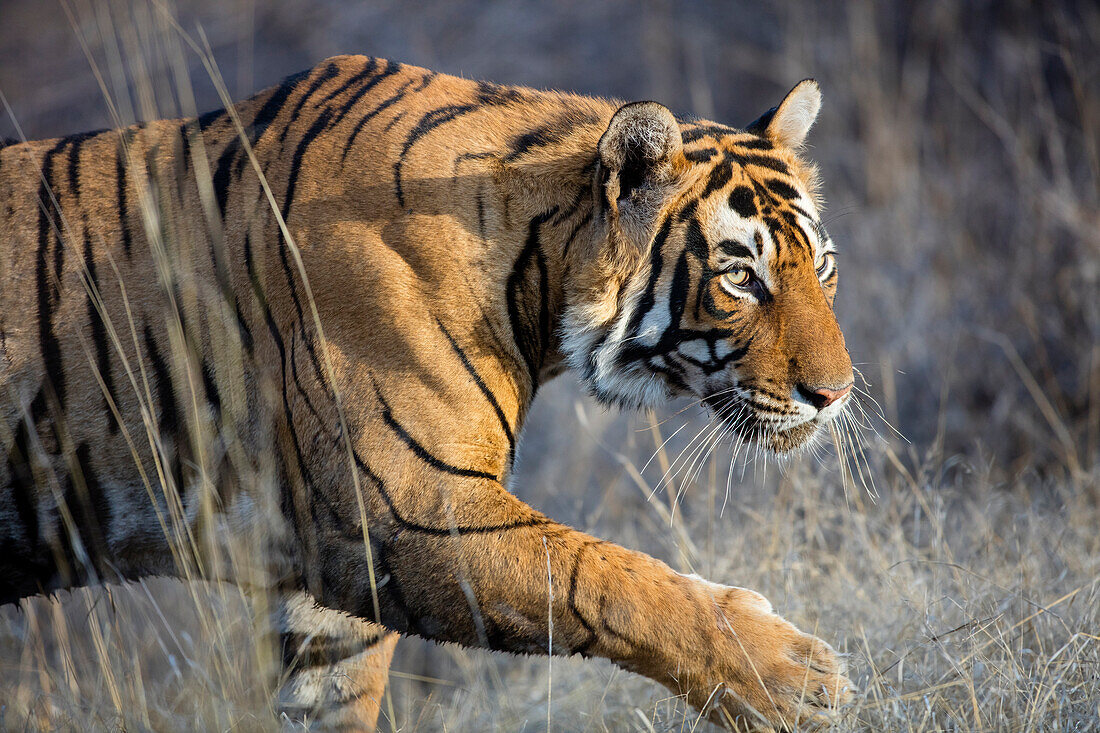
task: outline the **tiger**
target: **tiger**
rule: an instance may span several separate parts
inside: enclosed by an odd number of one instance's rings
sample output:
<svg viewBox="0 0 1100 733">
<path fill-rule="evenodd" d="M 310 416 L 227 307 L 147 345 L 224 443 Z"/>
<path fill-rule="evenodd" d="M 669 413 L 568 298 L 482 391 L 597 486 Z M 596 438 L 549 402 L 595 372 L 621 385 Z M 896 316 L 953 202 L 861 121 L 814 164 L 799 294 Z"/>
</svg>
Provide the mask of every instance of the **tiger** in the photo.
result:
<svg viewBox="0 0 1100 733">
<path fill-rule="evenodd" d="M 0 152 L 0 429 L 0 604 L 74 587 L 160 576 L 213 579 L 268 593 L 278 671 L 272 706 L 285 722 L 332 730 L 375 730 L 399 635 L 505 652 L 598 657 L 664 685 L 714 721 L 741 728 L 786 729 L 827 721 L 854 692 L 843 657 L 824 641 L 795 628 L 755 591 L 676 572 L 661 561 L 560 524 L 515 498 L 512 465 L 537 390 L 568 369 L 602 405 L 637 410 L 684 396 L 699 401 L 731 432 L 779 456 L 808 448 L 844 409 L 853 387 L 853 367 L 833 309 L 838 277 L 835 246 L 821 223 L 818 172 L 800 151 L 821 107 L 821 89 L 807 78 L 746 129 L 675 115 L 661 103 L 620 101 L 469 80 L 379 58 L 341 55 L 249 98 L 202 115 L 33 142 L 9 142 Z M 233 539 L 250 538 L 252 551 L 231 553 Z"/>
</svg>

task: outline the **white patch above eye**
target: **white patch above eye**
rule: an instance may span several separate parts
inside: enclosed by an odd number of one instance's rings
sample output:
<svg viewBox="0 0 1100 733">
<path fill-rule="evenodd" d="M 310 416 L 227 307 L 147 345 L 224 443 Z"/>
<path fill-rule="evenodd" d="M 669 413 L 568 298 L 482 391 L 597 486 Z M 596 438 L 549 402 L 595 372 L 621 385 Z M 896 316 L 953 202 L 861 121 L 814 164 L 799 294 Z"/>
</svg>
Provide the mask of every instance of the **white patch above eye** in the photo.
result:
<svg viewBox="0 0 1100 733">
<path fill-rule="evenodd" d="M 717 265 L 721 270 L 728 266 L 742 265 L 752 270 L 755 276 L 768 288 L 774 287 L 770 271 L 775 254 L 775 245 L 770 233 L 755 219 L 744 219 L 726 205 L 718 205 L 708 220 L 700 222 L 709 245 L 717 255 L 715 259 Z M 724 255 L 715 245 L 724 239 L 744 245 L 757 254 L 752 260 Z M 756 240 L 758 231 L 763 244 L 762 251 Z M 752 297 L 746 291 L 745 296 Z M 739 298 L 739 293 L 732 293 Z"/>
</svg>

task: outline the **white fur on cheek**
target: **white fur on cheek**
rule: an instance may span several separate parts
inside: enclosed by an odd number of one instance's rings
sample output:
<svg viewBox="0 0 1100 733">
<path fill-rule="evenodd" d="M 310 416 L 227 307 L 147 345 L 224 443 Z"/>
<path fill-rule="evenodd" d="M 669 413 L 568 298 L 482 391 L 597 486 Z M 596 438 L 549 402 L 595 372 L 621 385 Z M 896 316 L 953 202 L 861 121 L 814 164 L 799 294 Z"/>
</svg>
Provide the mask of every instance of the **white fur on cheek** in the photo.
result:
<svg viewBox="0 0 1100 733">
<path fill-rule="evenodd" d="M 626 332 L 631 317 L 638 305 L 647 280 L 647 271 L 635 275 L 623 300 L 623 309 L 610 320 L 583 304 L 577 304 L 567 307 L 563 321 L 562 346 L 570 366 L 581 378 L 582 382 L 591 393 L 603 402 L 616 404 L 629 408 L 660 405 L 671 397 L 665 380 L 641 362 L 623 365 L 617 361 L 623 346 L 627 343 Z M 659 337 L 665 325 L 654 322 L 643 325 L 638 342 L 652 344 Z M 657 296 L 657 303 L 650 313 L 662 311 L 661 303 L 666 301 L 667 293 L 659 289 Z M 651 340 L 642 335 L 650 332 Z"/>
</svg>

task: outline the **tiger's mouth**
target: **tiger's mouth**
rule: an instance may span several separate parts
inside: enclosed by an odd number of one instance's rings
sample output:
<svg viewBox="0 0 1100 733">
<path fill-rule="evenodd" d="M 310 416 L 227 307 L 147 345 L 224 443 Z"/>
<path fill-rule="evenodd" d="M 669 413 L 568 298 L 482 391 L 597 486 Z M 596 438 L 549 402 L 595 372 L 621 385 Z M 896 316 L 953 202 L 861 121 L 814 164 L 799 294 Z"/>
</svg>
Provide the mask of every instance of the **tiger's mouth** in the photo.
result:
<svg viewBox="0 0 1100 733">
<path fill-rule="evenodd" d="M 740 439 L 746 442 L 757 442 L 764 448 L 778 455 L 787 454 L 808 446 L 824 424 L 816 418 L 791 426 L 779 426 L 770 420 L 762 417 L 745 399 L 729 391 L 723 391 L 704 398 L 703 402 L 715 417 Z"/>
</svg>

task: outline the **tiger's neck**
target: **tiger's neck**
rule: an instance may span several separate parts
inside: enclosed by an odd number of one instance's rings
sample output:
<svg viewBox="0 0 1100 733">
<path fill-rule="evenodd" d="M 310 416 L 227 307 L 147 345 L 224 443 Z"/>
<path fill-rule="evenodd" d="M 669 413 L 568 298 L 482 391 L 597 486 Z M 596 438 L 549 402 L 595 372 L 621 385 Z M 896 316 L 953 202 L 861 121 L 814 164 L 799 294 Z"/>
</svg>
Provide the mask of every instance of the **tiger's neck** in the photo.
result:
<svg viewBox="0 0 1100 733">
<path fill-rule="evenodd" d="M 535 160 L 528 158 L 518 164 L 501 166 L 497 175 L 499 201 L 523 201 L 522 212 L 511 216 L 514 222 L 507 238 L 497 243 L 499 257 L 513 263 L 506 280 L 504 307 L 517 347 L 523 357 L 528 403 L 540 385 L 569 367 L 563 343 L 572 340 L 571 329 L 598 330 L 614 316 L 615 300 L 607 297 L 610 284 L 607 212 L 596 183 L 597 167 L 595 150 L 606 121 L 598 117 L 593 124 L 579 129 Z"/>
</svg>

